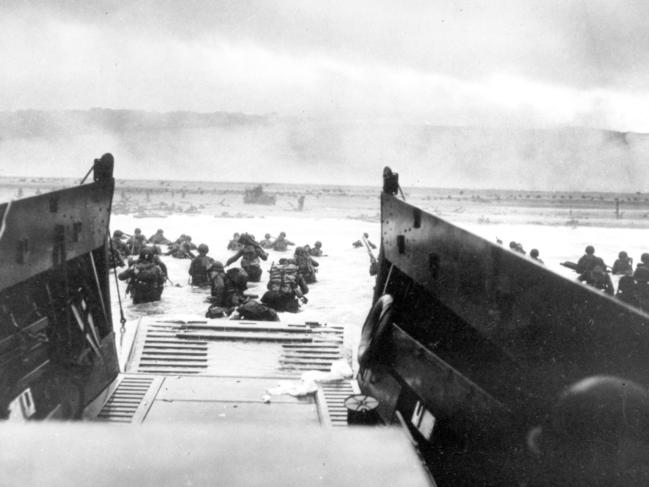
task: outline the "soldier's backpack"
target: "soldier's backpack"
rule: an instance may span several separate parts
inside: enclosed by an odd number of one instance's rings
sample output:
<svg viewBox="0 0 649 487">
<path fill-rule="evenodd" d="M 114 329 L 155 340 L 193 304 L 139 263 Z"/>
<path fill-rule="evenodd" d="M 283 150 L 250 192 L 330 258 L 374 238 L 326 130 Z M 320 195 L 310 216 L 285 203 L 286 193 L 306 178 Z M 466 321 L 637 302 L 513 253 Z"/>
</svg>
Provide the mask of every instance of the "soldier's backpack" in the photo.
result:
<svg viewBox="0 0 649 487">
<path fill-rule="evenodd" d="M 297 284 L 298 266 L 291 264 L 273 264 L 269 272 L 270 276 L 268 285 L 267 287 L 269 291 L 279 292 L 285 294 L 293 294 Z"/>
<path fill-rule="evenodd" d="M 205 317 L 208 318 L 212 319 L 217 318 L 222 318 L 228 315 L 230 311 L 226 308 L 221 307 L 216 305 L 211 305 L 206 313 Z"/>
<path fill-rule="evenodd" d="M 196 285 L 201 285 L 209 283 L 209 275 L 208 270 L 212 265 L 214 261 L 210 258 L 206 256 L 199 256 L 194 259 L 191 267 L 193 272 L 192 277 L 192 283 Z"/>
<path fill-rule="evenodd" d="M 242 319 L 264 321 L 279 321 L 279 317 L 274 310 L 256 301 L 251 300 L 237 308 L 237 310 Z"/>
<path fill-rule="evenodd" d="M 137 263 L 135 267 L 134 277 L 136 281 L 143 283 L 148 284 L 158 283 L 161 277 L 162 273 L 158 266 L 153 263 Z"/>
</svg>

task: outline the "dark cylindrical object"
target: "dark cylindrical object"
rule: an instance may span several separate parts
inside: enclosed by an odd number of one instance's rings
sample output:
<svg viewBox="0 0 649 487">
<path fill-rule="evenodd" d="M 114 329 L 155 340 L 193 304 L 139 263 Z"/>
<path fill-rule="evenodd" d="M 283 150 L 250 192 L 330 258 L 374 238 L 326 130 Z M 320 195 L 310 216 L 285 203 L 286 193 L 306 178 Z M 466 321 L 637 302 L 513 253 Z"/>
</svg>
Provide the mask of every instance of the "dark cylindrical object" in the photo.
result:
<svg viewBox="0 0 649 487">
<path fill-rule="evenodd" d="M 378 412 L 378 408 L 379 402 L 374 397 L 362 394 L 355 394 L 347 397 L 344 401 L 347 411 L 347 422 L 351 425 L 376 425 L 381 421 Z"/>
</svg>

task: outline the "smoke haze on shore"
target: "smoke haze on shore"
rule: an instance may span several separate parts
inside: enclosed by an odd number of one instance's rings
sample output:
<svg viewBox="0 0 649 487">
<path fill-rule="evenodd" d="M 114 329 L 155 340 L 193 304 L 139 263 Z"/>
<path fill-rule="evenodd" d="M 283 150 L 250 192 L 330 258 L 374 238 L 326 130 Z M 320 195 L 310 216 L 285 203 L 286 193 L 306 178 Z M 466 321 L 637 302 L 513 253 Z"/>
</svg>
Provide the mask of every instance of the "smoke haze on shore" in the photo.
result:
<svg viewBox="0 0 649 487">
<path fill-rule="evenodd" d="M 649 185 L 646 163 L 649 146 L 643 133 L 649 132 L 649 63 L 645 60 L 649 44 L 645 20 L 649 15 L 649 3 L 614 0 L 545 0 L 473 2 L 462 0 L 421 1 L 367 0 L 320 2 L 301 1 L 153 0 L 79 2 L 67 0 L 6 1 L 0 4 L 0 148 L 0 175 L 76 175 L 84 173 L 91 160 L 107 150 L 116 154 L 118 177 L 201 180 L 302 182 L 360 184 L 386 164 L 396 167 L 412 184 L 533 189 L 644 191 Z"/>
<path fill-rule="evenodd" d="M 0 176 L 76 177 L 84 174 L 93 159 L 105 152 L 113 153 L 117 161 L 116 176 L 125 179 L 151 179 L 332 184 L 365 184 L 387 165 L 401 172 L 407 184 L 422 186 L 584 191 L 646 191 L 649 187 L 649 168 L 645 162 L 649 154 L 649 135 L 582 128 L 529 129 L 515 128 L 442 127 L 429 125 L 357 120 L 342 122 L 326 120 L 249 116 L 238 114 L 164 114 L 147 112 L 96 110 L 77 112 L 32 112 L 0 114 L 4 136 L 0 142 Z"/>
</svg>

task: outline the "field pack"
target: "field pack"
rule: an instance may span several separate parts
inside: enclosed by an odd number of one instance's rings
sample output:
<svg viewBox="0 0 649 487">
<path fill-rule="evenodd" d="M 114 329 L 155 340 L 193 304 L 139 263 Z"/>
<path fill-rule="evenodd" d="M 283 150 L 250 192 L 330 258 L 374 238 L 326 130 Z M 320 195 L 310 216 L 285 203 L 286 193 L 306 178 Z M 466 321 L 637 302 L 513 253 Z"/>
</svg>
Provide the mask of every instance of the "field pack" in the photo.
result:
<svg viewBox="0 0 649 487">
<path fill-rule="evenodd" d="M 268 286 L 268 290 L 284 293 L 286 294 L 293 293 L 297 285 L 298 266 L 291 264 L 273 264 L 269 272 L 270 276 Z"/>
</svg>

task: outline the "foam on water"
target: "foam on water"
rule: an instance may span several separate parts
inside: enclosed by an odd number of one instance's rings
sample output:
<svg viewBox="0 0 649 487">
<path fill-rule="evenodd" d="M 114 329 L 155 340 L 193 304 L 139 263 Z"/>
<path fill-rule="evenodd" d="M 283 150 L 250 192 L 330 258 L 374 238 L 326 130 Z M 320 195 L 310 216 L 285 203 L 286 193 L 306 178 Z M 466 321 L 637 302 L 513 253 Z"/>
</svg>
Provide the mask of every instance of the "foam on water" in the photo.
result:
<svg viewBox="0 0 649 487">
<path fill-rule="evenodd" d="M 205 243 L 211 248 L 208 255 L 224 263 L 234 254 L 227 250 L 227 245 L 234 232 L 248 232 L 254 234 L 259 241 L 268 232 L 274 237 L 282 231 L 286 232 L 288 239 L 297 245 L 312 244 L 317 240 L 322 241 L 325 256 L 316 259 L 320 264 L 317 275 L 318 282 L 310 286 L 309 301 L 298 314 L 281 313 L 281 320 L 298 322 L 311 321 L 334 324 L 348 324 L 351 329 L 360 329 L 371 303 L 374 279 L 368 274 L 369 258 L 364 248 L 354 249 L 351 242 L 359 239 L 364 232 L 369 233 L 371 239 L 378 244 L 379 224 L 346 219 L 274 217 L 260 218 L 217 218 L 203 215 L 191 216 L 172 216 L 165 218 L 136 219 L 131 216 L 117 215 L 112 218 L 111 230 L 120 229 L 130 234 L 135 227 L 140 227 L 145 235 L 149 236 L 159 228 L 163 229 L 168 238 L 175 239 L 182 233 L 190 234 L 196 244 Z M 163 256 L 163 261 L 167 264 L 170 280 L 182 287 L 166 286 L 160 303 L 133 305 L 128 298 L 124 302 L 125 283 L 120 282 L 120 290 L 127 320 L 134 320 L 143 314 L 166 313 L 204 315 L 208 307 L 205 300 L 210 290 L 194 288 L 188 285 L 189 260 Z M 265 292 L 269 268 L 272 262 L 277 262 L 279 258 L 292 256 L 293 251 L 281 252 L 270 250 L 268 260 L 262 263 L 263 273 L 262 282 L 249 284 L 249 293 L 261 295 Z M 113 316 L 117 329 L 119 318 L 117 300 L 113 298 Z M 239 261 L 231 266 L 239 266 Z"/>
<path fill-rule="evenodd" d="M 147 237 L 161 227 L 169 239 L 176 239 L 181 233 L 191 234 L 195 243 L 206 243 L 210 248 L 209 255 L 224 263 L 233 253 L 225 249 L 234 232 L 250 232 L 260 240 L 266 232 L 274 236 L 285 230 L 288 239 L 300 245 L 321 240 L 326 257 L 319 258 L 318 282 L 310 286 L 309 301 L 298 314 L 281 313 L 281 320 L 291 322 L 317 321 L 323 323 L 348 325 L 352 347 L 356 344 L 360 329 L 371 304 L 374 280 L 368 273 L 369 259 L 364 248 L 354 249 L 351 244 L 365 232 L 369 233 L 371 240 L 379 245 L 380 224 L 342 218 L 327 218 L 279 216 L 260 218 L 217 218 L 205 215 L 173 215 L 166 218 L 135 219 L 131 216 L 117 215 L 112 218 L 112 230 L 119 229 L 131 233 L 138 226 Z M 538 248 L 547 268 L 573 280 L 577 277 L 574 272 L 559 265 L 566 260 L 576 261 L 582 254 L 586 245 L 594 245 L 598 254 L 611 266 L 620 250 L 624 250 L 638 262 L 640 254 L 647 249 L 645 241 L 647 230 L 639 229 L 552 226 L 521 224 L 489 224 L 463 223 L 463 227 L 493 242 L 498 238 L 506 245 L 512 240 L 522 243 L 526 250 Z M 175 259 L 168 256 L 162 258 L 168 267 L 170 280 L 182 287 L 166 286 L 161 302 L 136 306 L 123 299 L 126 318 L 133 321 L 143 314 L 189 314 L 203 316 L 208 306 L 205 300 L 210 290 L 193 288 L 188 285 L 189 260 Z M 249 292 L 261 296 L 264 292 L 271 263 L 284 256 L 291 256 L 293 252 L 277 252 L 270 250 L 268 260 L 262 263 L 262 282 L 250 285 Z M 113 314 L 117 329 L 119 316 L 117 300 L 113 298 Z M 120 293 L 124 297 L 125 284 L 120 282 Z"/>
</svg>

